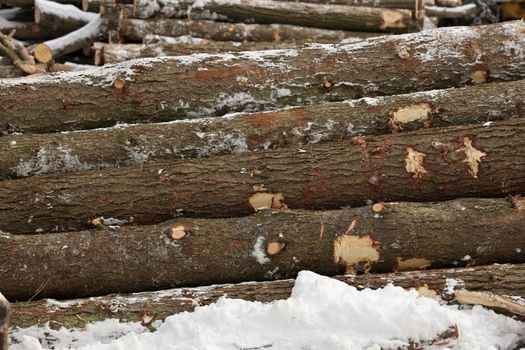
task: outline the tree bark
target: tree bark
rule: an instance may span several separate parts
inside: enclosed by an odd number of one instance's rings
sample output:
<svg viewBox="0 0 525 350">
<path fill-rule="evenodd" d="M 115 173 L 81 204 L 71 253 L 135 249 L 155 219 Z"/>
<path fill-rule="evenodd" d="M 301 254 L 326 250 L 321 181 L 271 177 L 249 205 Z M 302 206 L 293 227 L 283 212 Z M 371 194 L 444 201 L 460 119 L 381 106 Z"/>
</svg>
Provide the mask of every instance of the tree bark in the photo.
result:
<svg viewBox="0 0 525 350">
<path fill-rule="evenodd" d="M 0 78 L 10 78 L 21 77 L 25 75 L 22 71 L 13 65 L 9 64 L 3 64 L 1 65 L 0 66 Z"/>
<path fill-rule="evenodd" d="M 28 125 L 31 120 L 45 118 L 51 126 L 46 131 L 55 131 L 110 126 L 119 121 L 135 119 L 161 121 L 222 115 L 229 112 L 266 110 L 292 105 L 306 105 L 326 101 L 335 101 L 365 96 L 400 94 L 423 90 L 448 88 L 489 81 L 514 80 L 525 78 L 525 51 L 519 49 L 525 42 L 525 36 L 519 33 L 520 22 L 489 26 L 448 28 L 408 35 L 380 37 L 353 44 L 339 46 L 313 45 L 299 49 L 142 59 L 80 73 L 55 75 L 51 77 L 30 79 L 33 88 L 27 89 L 28 79 L 0 82 L 0 105 L 4 106 L 0 118 L 0 125 L 15 128 L 20 124 Z M 104 122 L 101 123 L 100 110 L 104 110 Z M 46 101 L 46 109 L 42 110 L 42 101 Z"/>
<path fill-rule="evenodd" d="M 205 2 L 203 8 L 236 21 L 245 21 L 265 24 L 278 23 L 329 29 L 352 30 L 406 33 L 417 29 L 417 24 L 411 22 L 412 14 L 411 10 L 395 9 L 388 9 L 369 7 L 303 3 L 256 0 L 230 1 L 226 0 L 210 0 Z"/>
<path fill-rule="evenodd" d="M 86 46 L 99 39 L 105 29 L 106 24 L 105 20 L 98 15 L 90 16 L 91 20 L 86 24 L 80 28 L 61 37 L 44 42 L 43 45 L 46 45 L 52 53 L 54 58 L 61 57 L 65 55 L 82 49 Z"/>
<path fill-rule="evenodd" d="M 4 5 L 14 7 L 33 7 L 35 2 L 35 0 L 0 0 L 0 5 Z M 79 7 L 81 6 L 81 0 L 56 0 L 55 2 L 62 4 L 73 4 Z"/>
<path fill-rule="evenodd" d="M 87 231 L 36 235 L 1 235 L 3 253 L 0 259 L 2 270 L 2 291 L 11 301 L 45 297 L 62 298 L 84 297 L 119 292 L 147 291 L 184 286 L 200 286 L 218 283 L 235 283 L 243 281 L 290 278 L 305 269 L 328 275 L 369 271 L 378 272 L 404 271 L 446 267 L 500 263 L 524 263 L 525 259 L 520 251 L 525 248 L 525 211 L 515 207 L 506 199 L 461 199 L 442 203 L 399 203 L 383 204 L 380 213 L 373 212 L 371 206 L 333 211 L 263 211 L 255 215 L 239 218 L 197 219 L 179 218 L 151 226 L 124 226 L 116 229 L 104 228 Z M 274 256 L 267 253 L 268 242 L 278 239 L 285 248 Z M 172 239 L 172 232 L 183 229 L 187 235 L 180 239 Z M 115 220 L 100 219 L 99 227 Z M 67 278 L 68 283 L 66 288 L 63 281 Z"/>
<path fill-rule="evenodd" d="M 84 12 L 72 5 L 64 5 L 53 2 L 55 1 L 41 0 L 35 0 L 35 6 L 34 17 L 35 23 L 42 25 L 49 28 L 53 31 L 64 32 L 70 33 L 80 28 L 94 19 L 95 19 L 96 15 L 91 13 Z"/>
<path fill-rule="evenodd" d="M 2 139 L 4 147 L 0 147 L 0 179 L 23 177 L 56 172 L 81 171 L 140 164 L 149 161 L 161 159 L 183 159 L 287 147 L 301 147 L 307 144 L 348 139 L 361 135 L 378 135 L 424 128 L 483 123 L 489 127 L 492 121 L 525 116 L 525 80 L 512 82 L 494 83 L 428 92 L 389 96 L 291 108 L 270 112 L 158 124 L 123 125 L 114 128 L 68 133 L 9 135 Z M 23 128 L 24 132 L 46 131 L 39 128 Z M 42 123 L 41 128 L 47 127 L 48 120 L 36 120 Z"/>
<path fill-rule="evenodd" d="M 103 44 L 98 47 L 102 52 L 103 62 L 98 62 L 99 64 L 116 63 L 137 58 L 168 56 L 179 56 L 197 53 L 218 53 L 248 51 L 255 51 L 275 49 L 288 49 L 301 47 L 304 43 L 291 41 L 285 42 L 247 42 L 243 43 L 239 42 L 212 41 L 205 39 L 187 37 L 187 41 L 182 40 L 178 42 L 170 44 L 159 43 L 157 44 Z"/>
<path fill-rule="evenodd" d="M 300 41 L 309 40 L 313 42 L 338 42 L 349 36 L 355 36 L 357 33 L 338 30 L 333 30 L 303 27 L 290 25 L 270 24 L 272 25 L 236 23 L 230 23 L 195 20 L 162 19 L 154 20 L 125 19 L 120 19 L 118 27 L 120 36 L 131 41 L 142 41 L 145 36 L 149 34 L 156 34 L 166 36 L 175 36 L 189 35 L 194 37 L 220 41 L 262 41 L 266 42 L 281 41 L 291 41 L 295 40 Z M 364 36 L 370 36 L 369 33 L 363 33 Z"/>
<path fill-rule="evenodd" d="M 200 4 L 193 0 L 134 0 L 134 17 L 142 19 L 157 18 L 176 18 L 199 19 L 207 19 L 232 21 L 226 16 L 222 16 L 213 11 L 206 9 L 206 4 Z M 378 0 L 374 1 L 360 0 L 336 0 L 332 1 L 324 0 L 305 0 L 299 2 L 320 5 L 341 5 L 350 6 L 373 7 L 396 9 L 406 9 L 416 11 L 416 1 L 412 0 Z M 285 0 L 284 2 L 298 2 L 300 1 L 289 1 Z"/>
<path fill-rule="evenodd" d="M 13 303 L 11 326 L 24 328 L 49 323 L 50 328 L 57 329 L 61 327 L 72 328 L 82 328 L 88 323 L 113 318 L 129 322 L 144 322 L 146 318 L 153 317 L 147 324 L 157 320 L 162 320 L 173 314 L 184 312 L 192 312 L 196 306 L 209 305 L 224 296 L 229 298 L 263 302 L 269 302 L 289 298 L 294 284 L 294 280 L 278 280 L 272 281 L 243 283 L 230 285 L 215 285 L 203 288 L 185 288 L 135 294 L 113 295 L 56 302 L 52 300 L 43 300 L 31 302 Z M 435 292 L 446 301 L 453 296 L 453 286 L 450 281 L 458 282 L 456 289 L 462 289 L 525 297 L 525 266 L 521 264 L 511 265 L 498 265 L 487 266 L 396 273 L 335 276 L 335 278 L 359 289 L 370 288 L 381 288 L 390 283 L 406 288 L 426 287 Z"/>
<path fill-rule="evenodd" d="M 472 3 L 466 4 L 461 6 L 453 7 L 426 6 L 425 7 L 425 14 L 430 17 L 447 18 L 474 18 L 478 10 L 476 5 Z"/>
<path fill-rule="evenodd" d="M 351 6 L 331 4 L 292 2 L 273 2 L 254 0 L 245 0 L 241 2 L 219 1 L 206 1 L 201 4 L 191 0 L 179 1 L 175 0 L 161 1 L 135 0 L 134 13 L 135 17 L 143 19 L 154 18 L 184 18 L 200 20 L 205 20 L 209 19 L 232 22 L 241 22 L 270 24 L 277 23 L 331 29 L 391 32 L 407 32 L 417 28 L 417 24 L 412 23 L 412 11 L 403 9 L 389 9 L 361 6 Z M 412 1 L 412 8 L 415 8 L 415 1 Z"/>
<path fill-rule="evenodd" d="M 179 215 L 214 217 L 243 216 L 266 207 L 278 209 L 287 206 L 294 209 L 334 209 L 349 205 L 361 205 L 368 201 L 431 201 L 462 197 L 491 197 L 525 192 L 525 156 L 525 120 L 517 119 L 512 121 L 496 122 L 490 126 L 467 126 L 431 129 L 376 137 L 358 137 L 350 141 L 243 154 L 212 157 L 203 162 L 198 159 L 150 162 L 144 165 L 61 175 L 47 175 L 0 182 L 0 230 L 15 233 L 35 233 L 89 228 L 93 219 L 102 216 L 140 224 L 156 223 Z M 242 138 L 233 142 L 242 149 L 247 141 Z"/>
<path fill-rule="evenodd" d="M 328 4 L 332 4 L 352 6 L 365 6 L 385 8 L 401 9 L 405 9 L 414 10 L 416 6 L 421 7 L 420 1 L 408 0 L 376 0 L 372 1 L 366 0 L 299 0 L 278 0 L 281 1 L 302 2 L 307 3 Z"/>
<path fill-rule="evenodd" d="M 0 18 L 11 21 L 17 21 L 21 22 L 32 21 L 33 19 L 34 13 L 35 12 L 30 9 L 24 8 L 10 8 L 6 9 L 1 9 L 0 12 Z"/>
<path fill-rule="evenodd" d="M 23 22 L 4 20 L 0 20 L 0 31 L 5 34 L 9 34 L 12 30 L 16 30 L 14 37 L 15 39 L 24 40 L 33 40 L 37 41 L 46 40 L 66 33 L 62 32 L 53 32 L 51 29 L 44 27 L 32 22 Z"/>
</svg>

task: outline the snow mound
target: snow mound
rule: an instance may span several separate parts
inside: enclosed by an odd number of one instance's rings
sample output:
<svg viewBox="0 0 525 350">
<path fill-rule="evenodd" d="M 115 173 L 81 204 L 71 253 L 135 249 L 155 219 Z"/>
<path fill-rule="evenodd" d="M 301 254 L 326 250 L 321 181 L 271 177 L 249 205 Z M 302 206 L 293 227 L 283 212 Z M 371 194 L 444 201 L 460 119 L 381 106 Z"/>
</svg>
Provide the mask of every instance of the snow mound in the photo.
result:
<svg viewBox="0 0 525 350">
<path fill-rule="evenodd" d="M 477 306 L 462 310 L 457 307 L 442 305 L 436 300 L 420 296 L 416 291 L 409 291 L 390 285 L 378 290 L 367 289 L 360 291 L 339 281 L 303 270 L 298 276 L 290 298 L 265 304 L 234 299 L 222 298 L 210 306 L 199 307 L 192 313 L 182 313 L 168 317 L 155 332 L 148 332 L 138 324 L 122 324 L 115 320 L 107 320 L 98 324 L 89 325 L 85 330 L 53 330 L 35 327 L 15 331 L 12 336 L 21 343 L 13 344 L 11 350 L 32 349 L 42 349 L 36 338 L 52 337 L 58 340 L 52 345 L 56 348 L 75 348 L 87 350 L 114 350 L 193 349 L 313 349 L 355 349 L 372 350 L 402 348 L 409 345 L 409 341 L 422 342 L 434 339 L 451 327 L 458 326 L 459 338 L 449 345 L 451 349 L 504 349 L 515 345 L 525 334 L 525 324 Z"/>
</svg>

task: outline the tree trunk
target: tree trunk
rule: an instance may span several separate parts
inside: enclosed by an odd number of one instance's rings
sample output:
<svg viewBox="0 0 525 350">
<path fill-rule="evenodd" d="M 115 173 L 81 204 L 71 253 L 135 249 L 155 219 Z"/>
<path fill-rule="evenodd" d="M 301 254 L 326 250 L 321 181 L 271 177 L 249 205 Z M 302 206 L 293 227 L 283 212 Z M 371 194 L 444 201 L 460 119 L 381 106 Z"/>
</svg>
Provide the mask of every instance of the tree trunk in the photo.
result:
<svg viewBox="0 0 525 350">
<path fill-rule="evenodd" d="M 482 123 L 489 126 L 492 121 L 525 116 L 525 80 L 512 82 L 494 83 L 428 92 L 372 98 L 292 108 L 270 112 L 168 123 L 131 125 L 112 128 L 68 133 L 9 135 L 2 139 L 6 146 L 0 148 L 0 179 L 30 176 L 56 172 L 82 171 L 139 164 L 158 159 L 183 159 L 287 147 L 301 147 L 307 144 L 348 139 L 361 135 L 376 135 L 422 128 Z M 22 129 L 29 132 L 46 130 L 27 127 Z M 41 127 L 47 126 L 47 120 L 34 120 L 42 123 Z"/>
<path fill-rule="evenodd" d="M 99 64 L 116 63 L 137 58 L 187 55 L 197 53 L 218 53 L 248 51 L 255 51 L 275 49 L 284 49 L 297 48 L 301 47 L 304 43 L 291 41 L 285 42 L 247 42 L 243 43 L 239 42 L 210 41 L 205 39 L 186 37 L 186 40 L 182 40 L 169 44 L 160 43 L 156 44 L 103 44 L 98 47 L 102 52 L 103 62 L 98 62 Z"/>
<path fill-rule="evenodd" d="M 65 55 L 82 49 L 86 46 L 91 45 L 91 43 L 99 39 L 102 34 L 105 30 L 106 25 L 106 21 L 98 15 L 94 15 L 89 22 L 80 28 L 61 37 L 44 42 L 43 45 L 46 45 L 52 53 L 54 58 L 61 57 Z"/>
<path fill-rule="evenodd" d="M 120 36 L 128 40 L 135 41 L 141 41 L 147 34 L 156 34 L 166 36 L 176 36 L 189 35 L 194 37 L 220 41 L 262 41 L 266 42 L 281 41 L 291 41 L 295 40 L 300 41 L 309 40 L 313 42 L 338 42 L 349 36 L 355 36 L 354 32 L 348 33 L 344 31 L 302 27 L 298 26 L 274 24 L 269 25 L 255 24 L 233 23 L 193 20 L 162 19 L 154 20 L 126 19 L 120 19 L 118 27 Z M 369 33 L 364 33 L 363 36 L 369 36 Z"/>
<path fill-rule="evenodd" d="M 198 159 L 150 162 L 145 165 L 68 174 L 47 175 L 0 182 L 0 230 L 15 233 L 35 233 L 89 228 L 92 220 L 100 216 L 117 218 L 123 222 L 142 224 L 155 223 L 177 216 L 223 217 L 247 215 L 266 207 L 278 209 L 287 206 L 294 209 L 334 209 L 349 205 L 361 205 L 367 201 L 433 201 L 461 197 L 490 197 L 525 192 L 525 152 L 525 120 L 519 119 L 512 121 L 496 122 L 491 126 L 466 126 L 424 130 L 377 137 L 358 137 L 351 141 L 233 155 L 211 157 L 204 162 Z M 242 149 L 248 141 L 242 139 L 231 141 Z M 145 157 L 144 153 L 137 153 L 137 157 Z"/>
<path fill-rule="evenodd" d="M 22 8 L 10 8 L 6 9 L 1 9 L 0 12 L 0 18 L 2 18 L 5 20 L 22 22 L 31 21 L 33 20 L 34 12 L 32 9 Z"/>
<path fill-rule="evenodd" d="M 178 18 L 199 19 L 228 20 L 228 16 L 223 16 L 206 8 L 207 3 L 201 5 L 197 2 L 193 0 L 134 0 L 134 17 L 143 19 L 154 18 Z M 326 0 L 305 0 L 300 2 L 313 4 L 357 6 L 386 8 L 395 9 L 406 9 L 416 11 L 416 0 L 377 0 L 373 1 L 363 0 L 336 0 L 332 1 Z M 299 2 L 297 1 L 284 1 L 287 2 Z M 291 5 L 292 7 L 297 5 Z"/>
<path fill-rule="evenodd" d="M 462 199 L 440 203 L 403 203 L 381 204 L 381 211 L 371 206 L 333 211 L 263 211 L 255 215 L 239 218 L 197 219 L 179 218 L 151 226 L 126 226 L 115 229 L 104 228 L 87 231 L 36 235 L 1 235 L 3 253 L 0 257 L 2 269 L 2 292 L 12 300 L 26 300 L 31 297 L 75 298 L 119 292 L 147 291 L 184 286 L 200 286 L 218 283 L 235 283 L 243 281 L 290 278 L 305 269 L 328 275 L 369 271 L 378 272 L 405 271 L 422 269 L 509 262 L 520 263 L 525 262 L 525 258 L 521 251 L 525 246 L 525 212 L 521 209 L 513 207 L 508 199 Z M 271 242 L 278 242 L 284 249 L 272 255 L 268 247 Z M 100 219 L 99 225 L 115 223 L 115 219 Z"/>
<path fill-rule="evenodd" d="M 416 6 L 421 7 L 421 1 L 407 0 L 376 0 L 372 1 L 368 0 L 299 0 L 278 0 L 281 1 L 302 2 L 307 3 L 328 4 L 332 4 L 352 6 L 365 6 L 385 8 L 401 9 L 405 9 L 414 10 Z"/>
<path fill-rule="evenodd" d="M 466 4 L 461 6 L 453 7 L 426 6 L 425 7 L 425 15 L 430 17 L 447 18 L 472 18 L 476 15 L 478 10 L 476 5 L 473 3 L 469 3 L 471 4 Z"/>
<path fill-rule="evenodd" d="M 210 305 L 225 295 L 229 298 L 263 302 L 269 302 L 289 298 L 294 284 L 294 280 L 277 280 L 275 281 L 243 283 L 230 285 L 216 285 L 203 288 L 188 288 L 168 290 L 156 292 L 147 292 L 129 295 L 111 295 L 86 299 L 69 300 L 61 302 L 50 300 L 16 303 L 12 305 L 12 327 L 24 328 L 48 323 L 53 330 L 61 327 L 72 328 L 82 328 L 88 323 L 115 317 L 123 321 L 151 323 L 155 320 L 162 320 L 173 314 L 184 312 L 192 312 L 196 306 Z M 359 289 L 370 288 L 381 288 L 390 283 L 406 288 L 414 288 L 425 287 L 435 292 L 446 301 L 453 296 L 454 283 L 458 283 L 456 288 L 472 291 L 481 291 L 507 295 L 525 297 L 525 266 L 520 264 L 514 265 L 502 265 L 498 265 L 412 272 L 401 272 L 385 274 L 366 274 L 354 276 L 335 276 L 335 278 Z"/>
<path fill-rule="evenodd" d="M 0 67 L 0 78 L 10 78 L 21 77 L 25 75 L 20 69 L 13 65 L 9 64 L 1 64 Z"/>
<path fill-rule="evenodd" d="M 24 40 L 31 40 L 40 41 L 45 40 L 61 35 L 65 34 L 65 32 L 54 32 L 51 29 L 44 27 L 32 22 L 21 22 L 5 20 L 6 21 L 0 21 L 0 31 L 5 34 L 9 34 L 12 30 L 16 30 L 14 37 L 15 39 Z"/>
<path fill-rule="evenodd" d="M 15 7 L 33 7 L 35 3 L 35 0 L 0 0 L 0 5 L 3 5 Z M 73 4 L 79 7 L 81 6 L 81 0 L 56 0 L 55 2 L 62 4 Z"/>
<path fill-rule="evenodd" d="M 417 24 L 412 23 L 412 14 L 411 10 L 395 9 L 388 9 L 369 7 L 319 4 L 255 0 L 232 1 L 226 0 L 208 0 L 203 8 L 236 21 L 245 21 L 265 24 L 278 23 L 329 29 L 393 32 L 409 32 L 417 29 Z"/>
<path fill-rule="evenodd" d="M 96 17 L 95 14 L 84 12 L 72 5 L 66 5 L 58 4 L 53 1 L 43 0 L 35 0 L 35 6 L 34 17 L 35 23 L 42 25 L 53 31 L 64 32 L 72 32 L 78 29 L 88 23 Z"/>
<path fill-rule="evenodd" d="M 232 22 L 238 21 L 243 22 L 269 24 L 278 23 L 329 29 L 398 32 L 406 32 L 416 29 L 417 25 L 412 22 L 412 11 L 403 9 L 388 9 L 372 7 L 352 6 L 329 4 L 293 2 L 273 2 L 254 0 L 247 0 L 240 2 L 233 2 L 225 0 L 217 1 L 207 1 L 202 4 L 189 0 L 182 1 L 178 0 L 159 1 L 135 0 L 134 16 L 141 19 L 156 18 L 172 18 L 209 19 Z M 414 0 L 411 7 L 414 8 Z"/>
<path fill-rule="evenodd" d="M 33 88 L 27 89 L 28 79 L 0 82 L 0 105 L 4 106 L 0 119 L 0 125 L 16 129 L 19 124 L 27 124 L 33 119 L 46 119 L 46 123 L 55 126 L 46 130 L 55 131 L 110 126 L 119 121 L 134 119 L 162 121 L 222 115 L 229 112 L 266 110 L 291 105 L 306 105 L 324 101 L 335 101 L 365 96 L 398 94 L 431 89 L 439 89 L 483 82 L 525 78 L 525 51 L 516 49 L 525 43 L 525 36 L 518 31 L 521 24 L 517 22 L 468 28 L 445 28 L 433 31 L 397 36 L 380 37 L 335 48 L 329 45 L 312 45 L 299 49 L 142 59 L 80 73 L 55 75 L 51 77 L 29 79 Z M 42 110 L 42 101 L 46 102 L 46 110 Z M 101 123 L 101 109 L 105 115 Z"/>
</svg>

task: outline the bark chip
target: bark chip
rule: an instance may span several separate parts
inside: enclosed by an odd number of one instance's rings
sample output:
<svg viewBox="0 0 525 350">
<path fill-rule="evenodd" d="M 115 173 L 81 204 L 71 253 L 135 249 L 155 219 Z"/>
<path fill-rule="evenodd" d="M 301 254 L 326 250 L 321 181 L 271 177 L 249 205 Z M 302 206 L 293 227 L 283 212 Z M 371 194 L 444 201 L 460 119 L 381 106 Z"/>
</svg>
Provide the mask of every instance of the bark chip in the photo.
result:
<svg viewBox="0 0 525 350">
<path fill-rule="evenodd" d="M 465 137 L 463 141 L 464 146 L 455 151 L 458 152 L 464 152 L 466 157 L 462 162 L 467 163 L 469 172 L 473 178 L 478 178 L 479 164 L 481 162 L 481 158 L 486 156 L 487 154 L 477 149 L 472 145 L 472 141 L 469 137 Z"/>
<path fill-rule="evenodd" d="M 176 224 L 177 225 L 173 225 L 170 229 L 170 237 L 175 240 L 178 240 L 184 238 L 191 229 L 188 225 Z"/>
<path fill-rule="evenodd" d="M 411 147 L 406 147 L 407 155 L 405 159 L 406 167 L 407 172 L 413 174 L 413 178 L 418 179 L 422 178 L 423 175 L 427 173 L 427 170 L 424 168 L 423 163 L 426 154 L 419 152 L 415 150 Z"/>
<path fill-rule="evenodd" d="M 419 104 L 415 104 L 395 109 L 391 114 L 389 123 L 392 130 L 398 131 L 403 130 L 403 124 L 419 121 L 426 127 L 428 128 L 431 114 L 431 108 L 429 104 L 425 103 L 421 103 Z"/>
<path fill-rule="evenodd" d="M 369 235 L 365 236 L 360 236 L 344 234 L 337 237 L 334 241 L 334 249 L 333 254 L 335 263 L 346 267 L 346 273 L 355 274 L 357 266 L 361 265 L 365 273 L 372 267 L 372 264 L 378 261 L 380 256 L 379 251 L 380 243 L 372 239 Z"/>
<path fill-rule="evenodd" d="M 484 70 L 475 70 L 470 74 L 471 82 L 471 83 L 475 85 L 485 83 L 487 80 L 487 72 Z"/>
<path fill-rule="evenodd" d="M 249 198 L 249 202 L 255 211 L 258 211 L 266 209 L 286 209 L 287 206 L 284 202 L 284 197 L 282 193 L 273 193 L 261 192 L 257 192 Z"/>
<path fill-rule="evenodd" d="M 383 21 L 379 28 L 384 30 L 390 28 L 405 28 L 406 26 L 403 13 L 401 11 L 395 10 L 386 9 L 382 11 L 381 10 L 380 16 Z"/>
<path fill-rule="evenodd" d="M 422 270 L 427 268 L 431 266 L 432 262 L 424 258 L 412 258 L 404 259 L 406 258 L 397 257 L 396 271 L 405 271 Z"/>
</svg>

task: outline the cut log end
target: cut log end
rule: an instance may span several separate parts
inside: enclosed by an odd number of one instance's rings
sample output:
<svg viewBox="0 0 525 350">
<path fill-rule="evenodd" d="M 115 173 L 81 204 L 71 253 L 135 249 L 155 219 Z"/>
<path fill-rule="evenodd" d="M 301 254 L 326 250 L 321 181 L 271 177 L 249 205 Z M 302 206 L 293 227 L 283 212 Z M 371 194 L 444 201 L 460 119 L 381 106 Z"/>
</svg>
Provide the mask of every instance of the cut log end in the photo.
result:
<svg viewBox="0 0 525 350">
<path fill-rule="evenodd" d="M 53 54 L 51 50 L 46 44 L 42 43 L 35 45 L 34 52 L 34 56 L 37 61 L 43 64 L 48 64 L 53 58 Z"/>
<path fill-rule="evenodd" d="M 376 203 L 372 205 L 372 211 L 374 211 L 375 213 L 379 213 L 384 210 L 384 205 L 380 203 Z"/>
<path fill-rule="evenodd" d="M 267 254 L 270 255 L 276 255 L 283 251 L 286 245 L 283 237 L 281 236 L 271 236 L 268 238 L 267 249 Z"/>
<path fill-rule="evenodd" d="M 114 81 L 113 85 L 116 89 L 120 89 L 119 90 L 124 88 L 126 84 L 126 81 L 122 78 L 118 78 Z"/>
</svg>

